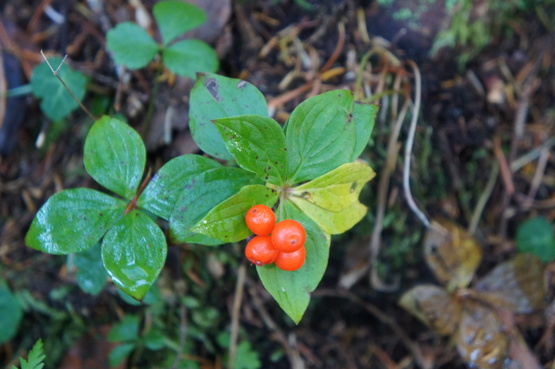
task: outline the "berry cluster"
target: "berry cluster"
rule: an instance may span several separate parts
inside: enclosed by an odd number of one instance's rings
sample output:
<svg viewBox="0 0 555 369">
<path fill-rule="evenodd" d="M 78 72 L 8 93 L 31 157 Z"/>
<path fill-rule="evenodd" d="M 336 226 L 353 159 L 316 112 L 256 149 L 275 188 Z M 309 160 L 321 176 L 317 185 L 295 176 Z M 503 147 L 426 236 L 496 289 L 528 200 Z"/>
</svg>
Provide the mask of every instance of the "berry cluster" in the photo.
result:
<svg viewBox="0 0 555 369">
<path fill-rule="evenodd" d="M 248 210 L 245 217 L 246 223 L 248 227 L 256 236 L 249 241 L 245 250 L 245 254 L 248 260 L 255 264 L 260 266 L 275 263 L 278 268 L 288 271 L 293 271 L 301 268 L 305 261 L 306 257 L 306 250 L 304 245 L 306 237 L 306 233 L 303 226 L 299 222 L 289 219 L 283 220 L 276 224 L 276 217 L 272 209 L 265 205 L 255 205 Z"/>
</svg>

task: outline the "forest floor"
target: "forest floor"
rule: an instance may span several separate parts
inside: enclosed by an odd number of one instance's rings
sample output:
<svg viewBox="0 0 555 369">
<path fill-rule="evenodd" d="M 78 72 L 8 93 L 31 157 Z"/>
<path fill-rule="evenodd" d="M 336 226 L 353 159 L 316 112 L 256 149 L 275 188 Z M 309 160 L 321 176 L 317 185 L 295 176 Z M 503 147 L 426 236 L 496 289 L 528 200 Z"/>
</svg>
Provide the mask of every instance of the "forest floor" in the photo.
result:
<svg viewBox="0 0 555 369">
<path fill-rule="evenodd" d="M 0 274 L 24 307 L 24 317 L 15 338 L 0 346 L 0 362 L 12 365 L 41 336 L 45 343 L 48 368 L 108 368 L 108 352 L 117 345 L 105 339 L 107 332 L 126 315 L 141 316 L 141 335 L 155 326 L 166 342 L 177 342 L 178 349 L 138 347 L 120 367 L 136 368 L 169 367 L 167 358 L 177 353 L 187 360 L 181 367 L 226 368 L 229 333 L 234 318 L 240 328 L 235 368 L 464 368 L 459 338 L 437 334 L 398 305 L 399 297 L 416 285 L 440 285 L 422 254 L 429 239 L 425 225 L 409 208 L 403 188 L 403 156 L 408 127 L 418 99 L 422 99 L 410 167 L 410 185 L 417 204 L 428 219 L 449 219 L 453 233 L 466 231 L 479 244 L 483 255 L 471 286 L 517 253 L 517 235 L 523 224 L 539 217 L 551 223 L 551 245 L 555 245 L 552 225 L 555 218 L 555 42 L 553 1 L 499 15 L 487 1 L 462 1 L 458 4 L 474 3 L 471 22 L 482 22 L 489 41 L 479 46 L 478 33 L 469 32 L 468 44 L 431 51 L 439 31 L 455 28 L 443 1 L 377 1 L 333 0 L 304 2 L 260 0 L 203 2 L 209 21 L 193 35 L 213 45 L 220 56 L 220 74 L 249 81 L 263 93 L 276 120 L 283 124 L 294 107 L 308 97 L 337 88 L 351 89 L 359 99 L 381 105 L 372 138 L 362 156 L 379 174 L 360 195 L 370 212 L 350 233 L 333 237 L 328 268 L 300 324 L 296 326 L 262 287 L 254 267 L 244 262 L 240 246 L 203 247 L 196 245 L 172 245 L 157 287 L 155 303 L 136 306 L 123 301 L 111 283 L 96 297 L 82 292 L 76 284 L 75 271 L 65 257 L 42 254 L 25 246 L 24 237 L 38 209 L 52 195 L 62 189 L 97 186 L 84 170 L 82 156 L 84 139 L 92 121 L 79 109 L 61 123 L 48 122 L 32 96 L 6 102 L 4 93 L 19 73 L 21 86 L 29 81 L 33 68 L 42 61 L 40 50 L 51 56 L 68 54 L 68 64 L 90 77 L 85 106 L 110 104 L 109 112 L 122 114 L 147 142 L 149 166 L 157 168 L 175 156 L 199 152 L 187 127 L 188 95 L 194 81 L 172 76 L 159 89 L 151 122 L 144 121 L 152 93 L 154 70 L 149 67 L 129 74 L 130 82 L 121 81 L 105 48 L 105 35 L 111 24 L 135 19 L 138 1 L 105 1 L 98 12 L 91 9 L 98 1 L 46 0 L 6 0 L 1 6 L 0 61 L 6 71 L 0 78 L 0 151 Z M 506 310 L 494 322 L 494 344 L 474 330 L 462 337 L 484 345 L 475 364 L 483 368 L 502 368 L 503 360 L 487 363 L 487 357 L 503 358 L 507 368 L 555 368 L 555 267 L 546 263 L 541 306 L 523 315 Z M 452 319 L 453 304 L 438 312 L 438 319 Z M 165 123 L 165 110 L 175 108 L 174 120 Z M 396 137 L 394 124 L 407 116 Z M 239 290 L 243 294 L 238 308 L 233 306 Z M 142 1 L 148 15 L 153 1 Z M 62 21 L 57 23 L 51 9 L 58 11 Z M 246 278 L 238 278 L 240 268 L 246 268 Z M 536 292 L 524 290 L 524 298 Z"/>
</svg>

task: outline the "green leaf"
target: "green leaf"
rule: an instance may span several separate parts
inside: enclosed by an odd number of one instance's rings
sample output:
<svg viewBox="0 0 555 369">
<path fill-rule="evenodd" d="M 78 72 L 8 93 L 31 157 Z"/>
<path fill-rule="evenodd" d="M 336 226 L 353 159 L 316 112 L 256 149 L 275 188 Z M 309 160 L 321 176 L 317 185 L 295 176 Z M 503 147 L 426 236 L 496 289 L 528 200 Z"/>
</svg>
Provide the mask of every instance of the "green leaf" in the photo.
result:
<svg viewBox="0 0 555 369">
<path fill-rule="evenodd" d="M 355 101 L 352 113 L 352 121 L 354 122 L 356 134 L 356 142 L 354 151 L 350 161 L 356 161 L 366 147 L 369 141 L 374 125 L 376 116 L 379 109 L 378 105 L 365 104 Z"/>
<path fill-rule="evenodd" d="M 146 159 L 146 151 L 143 143 L 138 133 L 128 125 L 116 119 L 105 116 L 95 122 L 91 128 L 86 138 L 84 148 L 84 164 L 87 171 L 100 185 L 129 200 L 133 197 L 141 181 Z"/>
<path fill-rule="evenodd" d="M 218 245 L 227 242 L 212 238 L 190 231 L 191 228 L 207 215 L 209 211 L 225 200 L 236 194 L 245 186 L 258 183 L 258 180 L 253 175 L 239 168 L 220 167 L 207 170 L 191 179 L 191 183 L 185 187 L 176 203 L 169 222 L 170 239 L 176 243 L 197 243 L 205 245 Z"/>
<path fill-rule="evenodd" d="M 335 90 L 309 98 L 295 108 L 286 124 L 286 139 L 289 179 L 296 183 L 316 178 L 352 160 L 357 142 L 355 125 L 353 121 L 354 98 L 351 92 L 346 90 Z"/>
<path fill-rule="evenodd" d="M 222 165 L 211 159 L 198 155 L 190 155 L 178 156 L 171 160 L 164 165 L 151 180 L 137 201 L 138 206 L 147 210 L 167 220 L 168 220 L 175 204 L 184 190 L 189 189 L 195 185 L 198 176 L 207 171 L 216 168 L 222 168 Z"/>
<path fill-rule="evenodd" d="M 305 243 L 307 257 L 304 265 L 299 269 L 293 272 L 280 270 L 273 264 L 256 268 L 264 286 L 284 311 L 295 323 L 299 323 L 310 301 L 310 293 L 315 290 L 323 276 L 326 269 L 329 256 L 330 238 L 319 226 L 290 202 L 285 200 L 278 209 L 278 221 L 285 219 L 294 219 L 301 223 L 305 229 L 307 235 Z"/>
<path fill-rule="evenodd" d="M 107 232 L 102 245 L 102 258 L 107 271 L 115 283 L 126 293 L 139 301 L 143 299 L 160 272 L 165 262 L 167 250 L 166 239 L 161 229 L 147 216 L 139 211 L 133 210 L 127 214 Z"/>
<path fill-rule="evenodd" d="M 31 78 L 31 88 L 34 95 L 42 100 L 40 106 L 43 113 L 50 119 L 54 121 L 58 121 L 64 118 L 79 106 L 72 96 L 54 75 L 46 62 L 34 68 Z M 73 70 L 65 63 L 58 69 L 58 74 L 77 99 L 82 100 L 86 91 L 87 78 L 81 72 Z M 63 59 L 56 57 L 49 60 L 53 68 L 58 68 Z"/>
<path fill-rule="evenodd" d="M 213 74 L 199 74 L 191 93 L 189 107 L 190 127 L 192 135 L 197 145 L 205 152 L 215 157 L 228 160 L 232 158 L 226 148 L 223 140 L 212 120 L 240 115 L 253 114 L 268 117 L 268 108 L 264 96 L 256 87 L 242 80 L 229 78 Z"/>
<path fill-rule="evenodd" d="M 288 199 L 323 228 L 325 232 L 332 234 L 340 234 L 350 229 L 365 216 L 368 209 L 357 200 L 363 187 L 376 173 L 366 164 L 362 162 L 355 162 L 342 165 L 334 170 L 316 179 L 293 189 L 292 194 Z"/>
<path fill-rule="evenodd" d="M 261 363 L 259 359 L 259 356 L 256 350 L 254 350 L 249 341 L 243 341 L 238 344 L 235 359 L 233 363 L 233 369 L 258 369 L 261 367 Z"/>
<path fill-rule="evenodd" d="M 139 69 L 144 67 L 150 63 L 160 48 L 154 39 L 143 29 L 135 23 L 127 22 L 119 24 L 108 32 L 106 38 L 106 45 L 109 51 L 111 51 L 116 63 L 125 66 L 130 69 Z"/>
<path fill-rule="evenodd" d="M 20 359 L 21 369 L 42 369 L 44 365 L 42 362 L 45 358 L 43 348 L 43 344 L 40 338 L 35 344 L 29 353 L 27 360 L 23 359 Z"/>
<path fill-rule="evenodd" d="M 114 347 L 109 355 L 109 363 L 111 367 L 115 367 L 120 365 L 125 359 L 135 348 L 135 343 L 128 343 L 124 344 Z"/>
<path fill-rule="evenodd" d="M 136 315 L 129 314 L 124 316 L 120 322 L 113 326 L 107 336 L 107 340 L 110 342 L 116 342 L 137 341 L 139 337 L 139 317 Z"/>
<path fill-rule="evenodd" d="M 160 31 L 164 45 L 168 44 L 176 37 L 186 32 L 199 26 L 205 22 L 207 17 L 205 12 L 196 6 L 182 1 L 160 1 L 153 6 L 153 13 Z"/>
<path fill-rule="evenodd" d="M 151 329 L 144 337 L 144 342 L 146 347 L 151 350 L 159 350 L 166 346 L 166 339 L 162 331 L 158 329 Z"/>
<path fill-rule="evenodd" d="M 147 305 L 152 305 L 158 303 L 162 298 L 160 294 L 160 290 L 158 288 L 156 284 L 153 284 L 147 293 L 142 301 L 138 301 L 132 297 L 121 290 L 117 289 L 118 294 L 121 299 L 130 305 L 136 306 Z"/>
<path fill-rule="evenodd" d="M 244 187 L 235 195 L 216 206 L 201 220 L 195 226 L 191 228 L 191 231 L 205 235 L 209 237 L 217 239 L 225 243 L 236 242 L 244 239 L 253 233 L 246 226 L 244 218 L 246 211 L 251 207 L 257 204 L 263 204 L 272 207 L 278 199 L 278 192 L 262 185 L 250 185 Z"/>
<path fill-rule="evenodd" d="M 285 136 L 281 127 L 276 121 L 270 118 L 256 115 L 243 115 L 234 117 L 217 119 L 213 121 L 223 138 L 228 151 L 232 154 L 239 166 L 246 170 L 253 172 L 260 178 L 267 182 L 278 185 L 282 185 L 285 181 L 286 177 L 286 157 Z"/>
<path fill-rule="evenodd" d="M 219 64 L 218 56 L 213 48 L 203 41 L 193 39 L 179 41 L 174 44 L 169 46 L 163 50 L 162 58 L 167 68 L 174 73 L 193 79 L 198 72 L 213 72 L 217 71 Z"/>
<path fill-rule="evenodd" d="M 321 208 L 336 212 L 341 211 L 358 201 L 359 194 L 366 183 L 375 176 L 375 172 L 365 162 L 354 162 L 345 164 L 322 176 L 295 188 L 291 190 L 291 195 L 296 198 L 293 200 L 302 210 L 302 202 L 306 201 Z"/>
<path fill-rule="evenodd" d="M 555 260 L 555 233 L 553 228 L 553 224 L 543 217 L 539 216 L 528 220 L 519 225 L 515 240 L 518 251 L 524 253 L 530 253 L 540 257 L 541 260 L 545 262 L 550 262 Z"/>
<path fill-rule="evenodd" d="M 41 251 L 52 254 L 65 254 L 85 251 L 98 242 L 110 227 L 122 217 L 126 206 L 124 202 L 113 197 L 91 189 L 83 188 L 62 190 L 49 198 L 36 215 L 26 236 L 25 241 L 28 246 Z"/>
<path fill-rule="evenodd" d="M 10 341 L 17 332 L 23 315 L 22 309 L 18 301 L 10 290 L 5 280 L 0 277 L 0 328 L 0 344 Z"/>
<path fill-rule="evenodd" d="M 76 278 L 79 286 L 81 290 L 92 295 L 96 295 L 101 292 L 105 285 L 107 274 L 101 258 L 101 244 L 97 242 L 97 244 L 85 251 L 84 252 L 76 253 L 74 257 L 74 264 L 77 269 Z"/>
</svg>

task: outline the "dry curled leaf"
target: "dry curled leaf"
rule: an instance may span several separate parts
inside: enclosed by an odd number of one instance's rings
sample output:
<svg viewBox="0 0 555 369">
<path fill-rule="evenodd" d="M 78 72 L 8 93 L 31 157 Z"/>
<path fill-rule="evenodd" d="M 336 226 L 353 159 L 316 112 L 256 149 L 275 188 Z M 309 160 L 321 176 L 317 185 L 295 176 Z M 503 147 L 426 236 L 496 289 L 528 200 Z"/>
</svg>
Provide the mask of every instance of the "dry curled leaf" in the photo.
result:
<svg viewBox="0 0 555 369">
<path fill-rule="evenodd" d="M 460 318 L 462 306 L 458 301 L 456 301 L 454 296 L 448 293 L 443 289 L 434 285 L 419 285 L 406 292 L 399 300 L 399 305 L 412 314 L 440 335 L 452 334 L 456 332 Z"/>
<path fill-rule="evenodd" d="M 516 313 L 528 313 L 540 307 L 543 301 L 545 293 L 543 284 L 544 264 L 539 258 L 531 254 L 519 254 L 512 259 L 499 265 L 483 278 L 476 283 L 474 289 L 478 294 L 480 299 L 497 306 L 509 309 Z"/>
<path fill-rule="evenodd" d="M 459 288 L 467 287 L 473 278 L 476 269 L 480 263 L 482 258 L 482 252 L 480 247 L 472 235 L 455 223 L 440 219 L 432 220 L 432 226 L 425 236 L 424 245 L 425 258 L 427 263 L 436 276 L 439 281 L 446 286 L 449 291 Z"/>
<path fill-rule="evenodd" d="M 468 363 L 470 367 L 484 369 L 502 369 L 506 358 L 509 340 L 508 336 L 503 332 L 502 323 L 498 316 L 486 305 L 472 299 L 464 300 L 459 330 L 456 335 L 457 349 L 462 358 Z"/>
</svg>

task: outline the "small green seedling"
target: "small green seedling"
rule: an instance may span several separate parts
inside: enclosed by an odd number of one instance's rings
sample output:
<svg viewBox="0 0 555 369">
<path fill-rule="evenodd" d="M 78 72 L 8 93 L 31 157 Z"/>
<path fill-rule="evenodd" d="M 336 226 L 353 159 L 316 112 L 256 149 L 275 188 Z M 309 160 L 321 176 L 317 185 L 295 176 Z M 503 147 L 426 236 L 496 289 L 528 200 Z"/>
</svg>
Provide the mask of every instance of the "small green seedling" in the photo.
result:
<svg viewBox="0 0 555 369">
<path fill-rule="evenodd" d="M 139 317 L 136 315 L 125 315 L 121 322 L 113 326 L 107 337 L 108 341 L 113 342 L 119 342 L 120 344 L 113 349 L 109 355 L 109 362 L 111 367 L 117 366 L 133 351 L 138 347 L 143 346 L 151 350 L 159 350 L 165 346 L 164 340 L 164 336 L 158 329 L 151 329 L 146 335 L 141 336 L 139 332 Z"/>
<path fill-rule="evenodd" d="M 174 73 L 194 79 L 196 72 L 213 72 L 217 70 L 219 63 L 217 55 L 211 46 L 202 41 L 194 39 L 182 40 L 175 42 L 176 37 L 203 24 L 207 18 L 203 10 L 191 4 L 180 1 L 170 1 L 157 2 L 153 8 L 153 14 L 160 31 L 162 43 L 157 43 L 145 30 L 135 23 L 129 22 L 121 23 L 107 33 L 107 47 L 112 53 L 117 64 L 124 65 L 130 69 L 141 69 L 150 63 L 158 53 L 161 53 L 162 60 L 168 69 Z"/>
<path fill-rule="evenodd" d="M 545 218 L 541 216 L 529 219 L 520 224 L 517 230 L 515 242 L 517 250 L 522 253 L 530 253 L 536 255 L 544 262 L 548 263 L 555 260 L 555 233 L 552 222 L 550 222 Z"/>
<path fill-rule="evenodd" d="M 11 291 L 8 285 L 4 279 L 0 276 L 0 327 L 3 327 L 0 331 L 0 344 L 10 341 L 17 332 L 23 315 L 23 311 L 21 306 L 17 299 Z"/>
<path fill-rule="evenodd" d="M 43 348 L 43 344 L 40 338 L 35 344 L 29 353 L 27 360 L 20 358 L 21 369 L 42 369 L 44 365 L 43 362 L 45 358 Z M 19 369 L 15 366 L 12 366 L 11 369 Z"/>
<path fill-rule="evenodd" d="M 331 234 L 340 234 L 350 229 L 365 216 L 368 209 L 357 200 L 362 188 L 376 174 L 367 164 L 356 160 L 368 143 L 378 106 L 355 102 L 353 94 L 346 90 L 335 90 L 311 98 L 302 103 L 293 111 L 284 128 L 269 116 L 266 103 L 261 93 L 253 86 L 245 82 L 212 74 L 200 74 L 191 93 L 190 104 L 191 129 L 198 145 L 206 152 L 218 158 L 233 159 L 239 167 L 227 167 L 208 157 L 197 155 L 184 155 L 167 162 L 152 179 L 141 182 L 145 163 L 145 148 L 137 133 L 124 123 L 105 116 L 94 123 L 85 141 L 84 161 L 87 172 L 100 184 L 117 195 L 116 197 L 86 188 L 65 190 L 52 196 L 39 211 L 26 237 L 27 245 L 55 255 L 87 251 L 101 240 L 102 263 L 114 282 L 125 292 L 138 300 L 142 299 L 160 272 L 166 256 L 166 237 L 153 218 L 168 220 L 168 233 L 171 243 L 195 243 L 212 246 L 243 241 L 252 234 L 245 222 L 245 214 L 252 206 L 260 204 L 275 208 L 277 220 L 291 219 L 300 223 L 306 231 L 306 261 L 298 270 L 288 271 L 277 268 L 274 264 L 256 267 L 265 287 L 289 316 L 298 324 L 306 309 L 312 292 L 321 280 L 327 266 Z"/>
<path fill-rule="evenodd" d="M 80 106 L 76 100 L 81 101 L 85 95 L 87 80 L 86 76 L 80 72 L 73 69 L 63 62 L 61 58 L 56 57 L 50 59 L 50 64 L 46 61 L 34 68 L 31 78 L 31 88 L 32 92 L 37 98 L 41 99 L 40 107 L 43 113 L 52 121 L 60 121 Z M 74 98 L 69 94 L 61 83 L 52 76 L 53 72 L 58 74 L 61 79 L 66 83 L 68 89 L 73 92 Z M 57 66 L 54 70 L 51 66 Z"/>
</svg>

